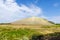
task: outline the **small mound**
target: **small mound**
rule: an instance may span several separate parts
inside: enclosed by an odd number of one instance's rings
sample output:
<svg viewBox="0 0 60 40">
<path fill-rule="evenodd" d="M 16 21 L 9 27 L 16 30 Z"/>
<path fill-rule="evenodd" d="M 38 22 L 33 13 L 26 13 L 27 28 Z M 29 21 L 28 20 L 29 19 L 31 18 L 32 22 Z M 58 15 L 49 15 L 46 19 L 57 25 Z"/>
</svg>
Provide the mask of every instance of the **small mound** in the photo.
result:
<svg viewBox="0 0 60 40">
<path fill-rule="evenodd" d="M 14 22 L 10 23 L 13 24 L 19 24 L 30 25 L 38 25 L 36 24 L 43 25 L 51 25 L 53 24 L 48 21 L 42 18 L 36 17 L 30 17 L 32 18 L 21 19 L 23 20 L 18 20 Z"/>
</svg>

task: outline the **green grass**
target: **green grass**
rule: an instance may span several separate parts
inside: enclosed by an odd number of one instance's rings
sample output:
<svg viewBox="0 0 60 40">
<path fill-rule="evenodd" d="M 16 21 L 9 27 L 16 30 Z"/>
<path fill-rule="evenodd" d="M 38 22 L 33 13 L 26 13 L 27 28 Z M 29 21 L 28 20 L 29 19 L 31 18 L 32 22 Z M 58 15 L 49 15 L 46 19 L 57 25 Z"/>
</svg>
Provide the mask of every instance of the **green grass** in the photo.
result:
<svg viewBox="0 0 60 40">
<path fill-rule="evenodd" d="M 0 28 L 0 40 L 26 40 L 24 39 L 29 40 L 29 37 L 31 37 L 31 35 L 36 34 L 36 30 L 35 32 L 32 28 L 32 30 L 28 29 L 16 29 L 4 28 Z"/>
<path fill-rule="evenodd" d="M 43 26 L 38 29 L 32 29 L 22 28 L 17 29 L 15 28 L 11 28 L 14 26 L 11 27 L 7 27 L 9 26 L 5 27 L 3 26 L 2 28 L 0 25 L 0 40 L 29 40 L 30 39 L 32 35 L 44 35 L 49 33 L 60 32 L 60 26 L 55 25 L 53 26 Z M 56 35 L 56 34 L 55 33 L 55 35 Z"/>
</svg>

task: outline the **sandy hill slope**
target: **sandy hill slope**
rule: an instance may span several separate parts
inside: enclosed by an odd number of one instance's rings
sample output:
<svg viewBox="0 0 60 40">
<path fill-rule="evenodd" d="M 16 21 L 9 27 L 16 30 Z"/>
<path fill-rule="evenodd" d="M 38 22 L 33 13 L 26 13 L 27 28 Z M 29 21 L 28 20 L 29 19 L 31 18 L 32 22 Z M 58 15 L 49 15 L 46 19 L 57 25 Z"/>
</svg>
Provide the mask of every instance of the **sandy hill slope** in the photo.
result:
<svg viewBox="0 0 60 40">
<path fill-rule="evenodd" d="M 52 23 L 51 23 L 46 20 L 42 18 L 36 17 L 32 17 L 30 18 L 26 18 L 21 20 L 17 20 L 17 21 L 10 23 L 13 24 L 24 24 L 29 25 L 27 24 L 36 25 L 34 24 L 38 25 L 36 24 L 43 25 L 52 25 Z"/>
</svg>

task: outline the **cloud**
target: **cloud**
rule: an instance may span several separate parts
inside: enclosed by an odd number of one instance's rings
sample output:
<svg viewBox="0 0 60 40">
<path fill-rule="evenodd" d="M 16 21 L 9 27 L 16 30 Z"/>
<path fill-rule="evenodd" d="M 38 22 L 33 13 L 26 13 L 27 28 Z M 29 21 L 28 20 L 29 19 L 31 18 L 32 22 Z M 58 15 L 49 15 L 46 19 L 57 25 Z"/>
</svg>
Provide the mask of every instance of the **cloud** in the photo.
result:
<svg viewBox="0 0 60 40">
<path fill-rule="evenodd" d="M 33 4 L 29 6 L 29 7 L 23 4 L 19 4 L 22 6 L 20 6 L 14 1 L 16 0 L 0 0 L 0 22 L 9 22 L 19 19 L 25 18 L 31 16 L 35 16 L 41 14 L 42 14 L 42 12 L 41 8 Z"/>
<path fill-rule="evenodd" d="M 59 5 L 59 3 L 54 3 L 53 5 L 54 7 L 58 7 Z"/>
<path fill-rule="evenodd" d="M 60 23 L 60 16 L 55 16 L 47 18 L 51 21 L 55 22 L 56 23 Z"/>
<path fill-rule="evenodd" d="M 40 0 L 36 0 L 35 3 L 36 3 Z"/>
</svg>

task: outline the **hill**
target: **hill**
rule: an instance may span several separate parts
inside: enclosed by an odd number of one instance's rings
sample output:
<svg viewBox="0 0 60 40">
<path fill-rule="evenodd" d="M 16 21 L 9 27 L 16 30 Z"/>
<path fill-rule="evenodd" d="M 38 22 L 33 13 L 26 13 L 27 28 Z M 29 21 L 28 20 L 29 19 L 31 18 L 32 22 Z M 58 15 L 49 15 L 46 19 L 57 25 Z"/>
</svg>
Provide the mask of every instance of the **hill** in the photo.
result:
<svg viewBox="0 0 60 40">
<path fill-rule="evenodd" d="M 35 17 L 29 17 L 31 18 L 27 18 L 20 20 L 15 21 L 10 24 L 18 24 L 29 25 L 52 25 L 52 23 L 51 23 L 47 20 L 43 18 Z"/>
</svg>

